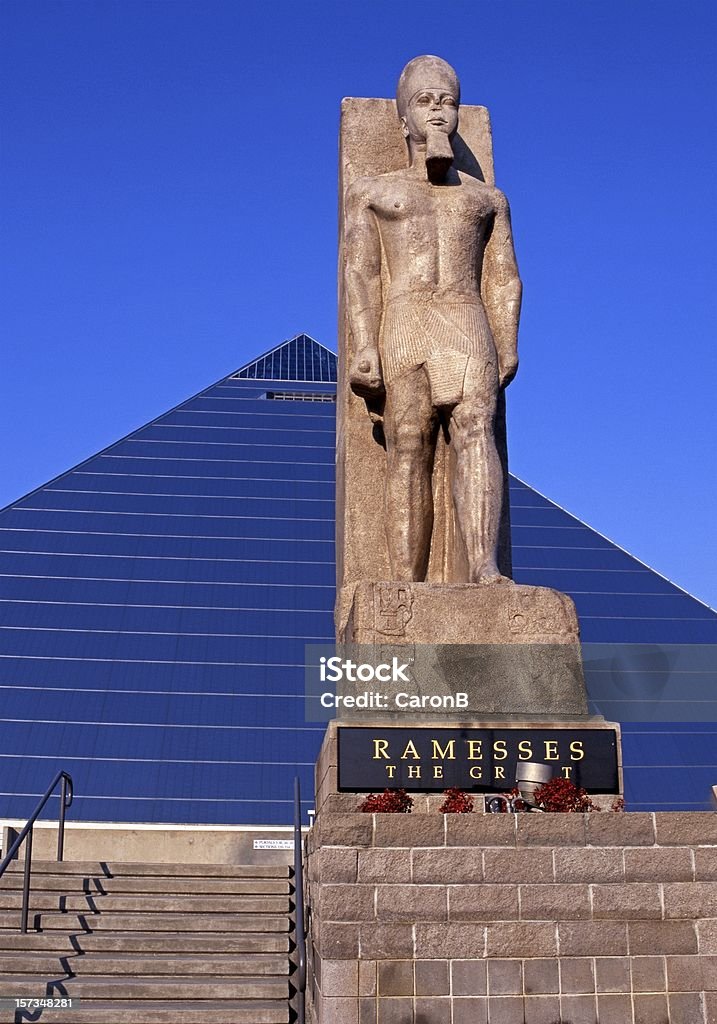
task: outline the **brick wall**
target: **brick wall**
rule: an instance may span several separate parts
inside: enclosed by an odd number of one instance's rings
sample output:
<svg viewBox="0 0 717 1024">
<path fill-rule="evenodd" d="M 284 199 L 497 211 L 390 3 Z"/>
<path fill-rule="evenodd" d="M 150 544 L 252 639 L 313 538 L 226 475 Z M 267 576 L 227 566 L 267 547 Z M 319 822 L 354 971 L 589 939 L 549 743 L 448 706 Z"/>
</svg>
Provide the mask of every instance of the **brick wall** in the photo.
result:
<svg viewBox="0 0 717 1024">
<path fill-rule="evenodd" d="M 717 813 L 601 813 L 582 815 L 452 815 L 426 814 L 396 815 L 336 814 L 323 811 L 310 835 L 308 860 L 311 970 L 310 1020 L 320 1024 L 717 1024 Z"/>
</svg>

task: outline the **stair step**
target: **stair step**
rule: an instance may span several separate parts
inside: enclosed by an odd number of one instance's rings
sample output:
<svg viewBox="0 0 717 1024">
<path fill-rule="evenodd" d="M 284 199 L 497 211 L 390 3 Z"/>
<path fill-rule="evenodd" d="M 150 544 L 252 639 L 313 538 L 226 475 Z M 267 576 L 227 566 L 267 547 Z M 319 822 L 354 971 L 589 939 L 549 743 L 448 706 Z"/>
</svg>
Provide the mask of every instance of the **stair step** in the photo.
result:
<svg viewBox="0 0 717 1024">
<path fill-rule="evenodd" d="M 223 1002 L 219 1004 L 214 1002 L 166 1003 L 161 1006 L 151 1002 L 139 1001 L 125 1007 L 112 1002 L 97 1002 L 85 1004 L 70 1012 L 66 1010 L 44 1010 L 41 1017 L 43 1024 L 124 1024 L 210 1024 L 289 1024 L 289 1012 L 287 999 L 277 1001 L 257 1000 Z"/>
<path fill-rule="evenodd" d="M 35 861 L 29 927 L 36 930 L 24 935 L 19 930 L 23 864 L 12 864 L 0 883 L 0 997 L 22 996 L 44 998 L 51 994 L 76 998 L 80 1004 L 73 1009 L 41 1010 L 45 1024 L 237 1024 L 289 1024 L 290 1008 L 292 873 L 286 865 L 229 865 Z"/>
<path fill-rule="evenodd" d="M 238 895 L 227 898 L 227 894 L 206 894 L 199 896 L 175 896 L 95 894 L 60 896 L 56 894 L 33 891 L 30 896 L 30 911 L 44 910 L 64 912 L 69 911 L 93 912 L 166 913 L 189 914 L 223 912 L 258 914 L 268 913 L 279 914 L 288 914 L 290 909 L 288 896 L 252 896 Z M 0 910 L 21 909 L 21 893 L 0 892 Z"/>
<path fill-rule="evenodd" d="M 80 953 L 72 952 L 49 954 L 45 952 L 28 955 L 27 951 L 17 951 L 13 954 L 0 953 L 0 975 L 27 975 L 57 978 L 67 973 L 80 976 L 95 975 L 119 975 L 136 979 L 169 975 L 175 976 L 202 975 L 229 976 L 236 978 L 247 976 L 272 976 L 278 978 L 289 976 L 289 956 L 236 954 L 195 952 L 184 956 L 168 951 L 143 957 L 116 953 L 109 957 L 98 952 Z"/>
<path fill-rule="evenodd" d="M 63 874 L 90 875 L 100 877 L 155 876 L 173 877 L 177 876 L 231 878 L 288 878 L 291 872 L 287 865 L 261 865 L 186 863 L 173 864 L 165 863 L 102 861 L 37 861 L 33 859 L 32 866 L 33 876 L 37 874 Z M 5 874 L 23 873 L 23 861 L 13 861 Z"/>
<path fill-rule="evenodd" d="M 216 932 L 235 933 L 240 931 L 251 932 L 286 932 L 290 929 L 288 915 L 276 916 L 253 914 L 232 915 L 224 914 L 164 914 L 82 913 L 32 912 L 28 926 L 34 930 L 62 930 L 65 934 L 73 932 L 103 931 L 126 932 L 136 931 L 165 932 Z M 19 914 L 0 913 L 0 928 L 18 930 Z"/>
<path fill-rule="evenodd" d="M 77 997 L 82 1003 L 91 1000 L 109 1000 L 125 1004 L 135 1000 L 173 1001 L 184 1000 L 207 1000 L 280 999 L 289 1000 L 289 983 L 287 978 L 251 977 L 229 980 L 225 977 L 204 975 L 201 979 L 190 976 L 176 976 L 171 979 L 154 978 L 128 981 L 124 977 L 114 976 L 81 977 L 66 979 L 63 974 L 47 980 L 30 980 L 24 975 L 7 975 L 0 978 L 0 998 L 15 997 L 21 992 L 28 998 L 45 997 L 49 994 L 60 996 Z M 52 981 L 58 982 L 53 993 Z"/>
<path fill-rule="evenodd" d="M 97 873 L 83 876 L 70 876 L 58 873 L 35 876 L 33 871 L 31 892 L 55 892 L 62 895 L 83 892 L 92 895 L 104 893 L 140 893 L 163 895 L 181 894 L 202 895 L 289 895 L 292 889 L 288 878 L 226 878 L 179 876 L 116 876 L 111 878 Z M 0 891 L 7 893 L 22 892 L 23 878 L 19 871 L 5 873 L 0 884 Z"/>
<path fill-rule="evenodd" d="M 187 952 L 212 953 L 287 953 L 291 942 L 285 928 L 283 933 L 257 932 L 201 934 L 190 933 L 178 934 L 149 933 L 145 931 L 138 931 L 128 934 L 69 932 L 65 929 L 24 935 L 20 933 L 16 921 L 16 931 L 0 933 L 0 951 L 24 951 L 28 953 L 54 951 L 66 955 L 73 955 L 79 949 L 85 952 L 152 953 L 183 953 Z"/>
</svg>

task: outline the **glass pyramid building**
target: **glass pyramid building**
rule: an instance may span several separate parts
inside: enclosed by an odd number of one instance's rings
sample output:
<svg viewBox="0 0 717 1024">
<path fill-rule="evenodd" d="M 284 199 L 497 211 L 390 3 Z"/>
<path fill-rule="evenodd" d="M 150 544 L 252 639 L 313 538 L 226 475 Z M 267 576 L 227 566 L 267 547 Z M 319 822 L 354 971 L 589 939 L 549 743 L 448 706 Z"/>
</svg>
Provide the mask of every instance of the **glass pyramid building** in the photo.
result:
<svg viewBox="0 0 717 1024">
<path fill-rule="evenodd" d="M 313 765 L 326 726 L 304 722 L 304 644 L 332 641 L 334 589 L 334 448 L 336 356 L 303 333 L 277 347 L 0 512 L 0 817 L 23 816 L 60 766 L 74 774 L 77 795 L 72 817 L 78 820 L 187 823 L 288 824 L 291 819 L 291 779 L 298 769 L 307 796 L 313 791 Z M 510 481 L 515 580 L 560 588 L 576 600 L 596 708 L 610 718 L 623 718 L 626 795 L 631 809 L 704 808 L 717 777 L 717 726 L 699 704 L 717 644 L 717 614 L 514 477 Z"/>
</svg>

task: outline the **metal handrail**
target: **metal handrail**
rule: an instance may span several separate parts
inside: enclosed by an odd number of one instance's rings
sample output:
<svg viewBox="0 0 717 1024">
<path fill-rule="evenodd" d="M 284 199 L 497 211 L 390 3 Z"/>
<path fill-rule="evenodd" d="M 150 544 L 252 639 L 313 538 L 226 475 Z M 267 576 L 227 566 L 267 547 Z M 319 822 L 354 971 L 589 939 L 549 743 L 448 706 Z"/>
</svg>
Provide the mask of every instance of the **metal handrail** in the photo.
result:
<svg viewBox="0 0 717 1024">
<path fill-rule="evenodd" d="M 0 879 L 22 844 L 26 840 L 21 919 L 21 933 L 27 933 L 31 871 L 33 831 L 34 824 L 59 782 L 61 781 L 60 808 L 58 827 L 57 861 L 63 862 L 65 813 L 71 805 L 73 798 L 73 780 L 67 772 L 60 770 L 38 804 L 29 820 L 10 847 L 0 865 Z"/>
<path fill-rule="evenodd" d="M 294 871 L 297 961 L 297 970 L 294 984 L 297 991 L 297 1024 L 305 1024 L 306 956 L 306 946 L 303 873 L 303 849 L 301 827 L 301 808 L 300 781 L 298 775 L 294 781 Z"/>
</svg>

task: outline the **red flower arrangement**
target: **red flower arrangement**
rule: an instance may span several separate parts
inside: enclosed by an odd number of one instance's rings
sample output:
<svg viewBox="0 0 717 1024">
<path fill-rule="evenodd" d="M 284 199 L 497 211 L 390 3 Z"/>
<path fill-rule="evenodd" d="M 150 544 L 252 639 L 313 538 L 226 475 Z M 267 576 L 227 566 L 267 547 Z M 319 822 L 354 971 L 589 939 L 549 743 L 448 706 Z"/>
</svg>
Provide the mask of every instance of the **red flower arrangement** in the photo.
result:
<svg viewBox="0 0 717 1024">
<path fill-rule="evenodd" d="M 413 800 L 404 789 L 394 790 L 386 790 L 381 794 L 370 793 L 359 806 L 358 811 L 368 813 L 409 813 L 413 805 Z"/>
<path fill-rule="evenodd" d="M 599 811 L 585 791 L 569 779 L 559 777 L 554 778 L 539 787 L 535 794 L 536 803 L 546 811 L 560 811 L 570 813 L 578 813 L 586 811 Z"/>
<path fill-rule="evenodd" d="M 438 809 L 438 812 L 443 814 L 450 813 L 471 813 L 474 809 L 474 798 L 457 788 L 450 788 L 444 791 L 445 800 Z"/>
<path fill-rule="evenodd" d="M 555 777 L 536 790 L 534 796 L 535 801 L 540 808 L 547 812 L 598 812 L 602 809 L 593 803 L 585 789 L 577 787 L 572 781 L 561 777 Z M 625 808 L 625 801 L 623 797 L 617 797 L 611 805 L 611 810 L 615 812 L 623 812 Z"/>
<path fill-rule="evenodd" d="M 540 809 L 547 812 L 579 813 L 598 812 L 602 809 L 593 803 L 585 789 L 577 787 L 572 781 L 561 777 L 555 777 L 535 791 L 534 799 Z M 381 794 L 370 793 L 359 805 L 358 811 L 366 813 L 410 813 L 413 806 L 413 800 L 404 789 L 392 790 L 387 789 Z M 457 788 L 451 788 L 444 791 L 444 800 L 438 809 L 438 813 L 470 813 L 474 811 L 474 797 Z M 514 810 L 524 811 L 529 809 L 520 797 L 519 790 L 516 788 L 506 795 L 516 798 Z M 618 812 L 625 810 L 625 802 L 622 797 L 617 797 L 612 805 L 612 810 Z"/>
<path fill-rule="evenodd" d="M 534 795 L 536 803 L 546 812 L 585 812 L 600 811 L 599 807 L 595 806 L 585 790 L 576 786 L 571 780 L 560 777 L 555 777 L 536 790 Z"/>
</svg>

